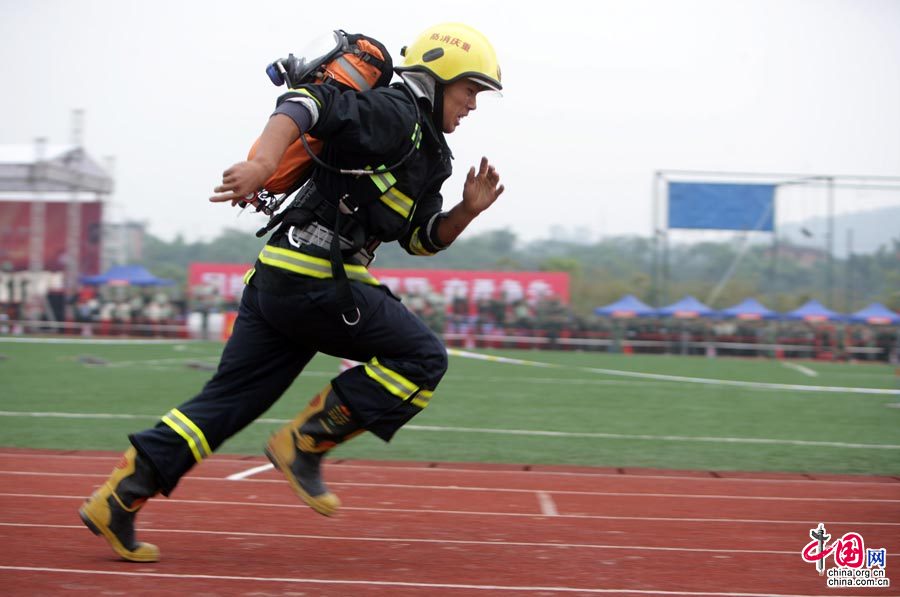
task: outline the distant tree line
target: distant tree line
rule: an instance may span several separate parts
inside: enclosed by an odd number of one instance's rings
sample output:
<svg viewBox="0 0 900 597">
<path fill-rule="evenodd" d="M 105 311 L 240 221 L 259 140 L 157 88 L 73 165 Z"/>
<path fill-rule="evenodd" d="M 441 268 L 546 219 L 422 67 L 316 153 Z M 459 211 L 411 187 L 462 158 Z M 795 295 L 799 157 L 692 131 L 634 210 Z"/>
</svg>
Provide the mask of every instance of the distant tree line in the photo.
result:
<svg viewBox="0 0 900 597">
<path fill-rule="evenodd" d="M 839 312 L 853 312 L 876 300 L 893 309 L 900 310 L 900 236 L 876 253 L 829 260 L 825 252 L 782 242 L 750 247 L 734 267 L 740 248 L 730 243 L 718 242 L 673 245 L 666 250 L 665 260 L 654 247 L 652 239 L 636 237 L 613 237 L 589 244 L 562 240 L 519 241 L 514 232 L 505 229 L 459 238 L 450 250 L 428 258 L 408 256 L 395 242 L 379 248 L 375 267 L 520 271 L 565 271 L 571 274 L 572 308 L 581 316 L 630 292 L 657 307 L 690 294 L 705 302 L 732 266 L 733 274 L 711 302 L 712 308 L 724 308 L 752 295 L 777 311 L 788 311 L 813 298 Z M 180 236 L 170 243 L 149 235 L 145 244 L 143 264 L 158 276 L 175 279 L 184 286 L 189 262 L 252 263 L 265 241 L 243 231 L 225 230 L 213 241 L 188 243 Z M 654 268 L 664 274 L 653 278 Z"/>
</svg>

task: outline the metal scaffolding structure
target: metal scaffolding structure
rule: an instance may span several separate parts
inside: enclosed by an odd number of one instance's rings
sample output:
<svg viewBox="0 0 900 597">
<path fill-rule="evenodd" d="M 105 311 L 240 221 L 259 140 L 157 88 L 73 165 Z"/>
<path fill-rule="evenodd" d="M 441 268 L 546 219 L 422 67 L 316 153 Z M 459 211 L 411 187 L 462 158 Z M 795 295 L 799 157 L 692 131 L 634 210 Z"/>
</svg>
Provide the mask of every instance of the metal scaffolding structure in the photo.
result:
<svg viewBox="0 0 900 597">
<path fill-rule="evenodd" d="M 652 210 L 653 256 L 651 282 L 652 286 L 651 299 L 653 306 L 660 306 L 668 302 L 669 262 L 669 226 L 666 208 L 668 204 L 668 183 L 679 181 L 731 183 L 753 183 L 774 185 L 776 190 L 792 186 L 802 186 L 823 189 L 827 224 L 824 247 L 827 260 L 825 294 L 830 302 L 834 304 L 835 202 L 835 190 L 840 189 L 900 191 L 900 176 L 810 174 L 712 171 L 674 170 L 654 171 L 652 186 Z M 773 235 L 776 240 L 778 232 L 776 228 Z"/>
</svg>

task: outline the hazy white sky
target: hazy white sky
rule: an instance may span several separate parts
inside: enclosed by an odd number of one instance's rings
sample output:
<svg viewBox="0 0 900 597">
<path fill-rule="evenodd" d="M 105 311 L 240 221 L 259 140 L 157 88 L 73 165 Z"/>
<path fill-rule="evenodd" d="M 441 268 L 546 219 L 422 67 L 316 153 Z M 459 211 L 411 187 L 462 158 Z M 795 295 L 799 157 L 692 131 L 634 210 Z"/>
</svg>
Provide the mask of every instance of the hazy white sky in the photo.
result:
<svg viewBox="0 0 900 597">
<path fill-rule="evenodd" d="M 1 144 L 28 143 L 43 135 L 52 143 L 68 143 L 72 108 L 86 110 L 85 146 L 94 157 L 115 156 L 116 187 L 107 218 L 146 221 L 151 233 L 169 239 L 179 232 L 189 239 L 212 238 L 225 226 L 255 231 L 263 218 L 206 202 L 223 169 L 242 158 L 267 119 L 280 89 L 270 85 L 263 68 L 273 59 L 302 48 L 308 39 L 337 28 L 366 33 L 384 42 L 399 62 L 399 50 L 429 24 L 460 20 L 481 29 L 494 43 L 501 61 L 504 96 L 479 98 L 479 107 L 448 140 L 455 153 L 455 174 L 444 187 L 445 205 L 456 203 L 467 168 L 485 154 L 498 166 L 508 192 L 472 226 L 474 232 L 507 227 L 525 239 L 546 237 L 551 226 L 592 238 L 617 234 L 650 234 L 652 172 L 675 169 L 886 175 L 900 175 L 900 0 L 560 0 L 540 3 L 481 0 L 364 2 L 348 0 L 333 4 L 275 1 L 0 0 Z M 838 209 L 867 209 L 884 199 L 876 193 L 842 193 Z M 780 211 L 822 212 L 815 196 Z M 899 204 L 896 192 L 887 202 Z"/>
</svg>

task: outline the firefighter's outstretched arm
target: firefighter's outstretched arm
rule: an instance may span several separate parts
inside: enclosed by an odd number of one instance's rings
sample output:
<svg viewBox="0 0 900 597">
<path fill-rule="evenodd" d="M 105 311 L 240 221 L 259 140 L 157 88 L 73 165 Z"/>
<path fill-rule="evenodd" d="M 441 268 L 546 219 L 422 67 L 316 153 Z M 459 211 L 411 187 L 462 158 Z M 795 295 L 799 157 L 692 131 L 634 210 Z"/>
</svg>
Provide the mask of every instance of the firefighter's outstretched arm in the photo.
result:
<svg viewBox="0 0 900 597">
<path fill-rule="evenodd" d="M 490 207 L 503 192 L 505 187 L 500 183 L 500 177 L 494 166 L 490 165 L 486 157 L 482 157 L 478 171 L 472 166 L 467 175 L 463 191 L 463 199 L 448 212 L 446 217 L 442 218 L 438 225 L 438 235 L 440 240 L 445 246 L 451 244 L 469 224 L 473 220 L 481 213 Z"/>
<path fill-rule="evenodd" d="M 259 190 L 275 171 L 282 156 L 290 145 L 299 138 L 300 130 L 294 120 L 284 114 L 275 114 L 268 121 L 261 135 L 257 151 L 251 160 L 236 163 L 223 172 L 221 184 L 213 189 L 216 194 L 208 198 L 212 202 L 229 202 L 234 205 L 243 200 L 249 195 Z"/>
</svg>

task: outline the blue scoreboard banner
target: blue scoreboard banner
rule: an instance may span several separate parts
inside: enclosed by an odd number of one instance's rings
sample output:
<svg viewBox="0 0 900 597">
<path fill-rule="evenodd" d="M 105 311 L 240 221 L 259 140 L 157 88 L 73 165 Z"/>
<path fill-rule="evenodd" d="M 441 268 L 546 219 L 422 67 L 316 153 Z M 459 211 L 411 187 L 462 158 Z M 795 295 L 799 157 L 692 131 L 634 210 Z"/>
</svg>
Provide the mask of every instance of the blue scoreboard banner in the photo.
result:
<svg viewBox="0 0 900 597">
<path fill-rule="evenodd" d="M 762 231 L 774 232 L 775 209 L 774 211 L 775 185 L 764 184 L 697 183 L 669 182 L 668 228 Z"/>
</svg>

